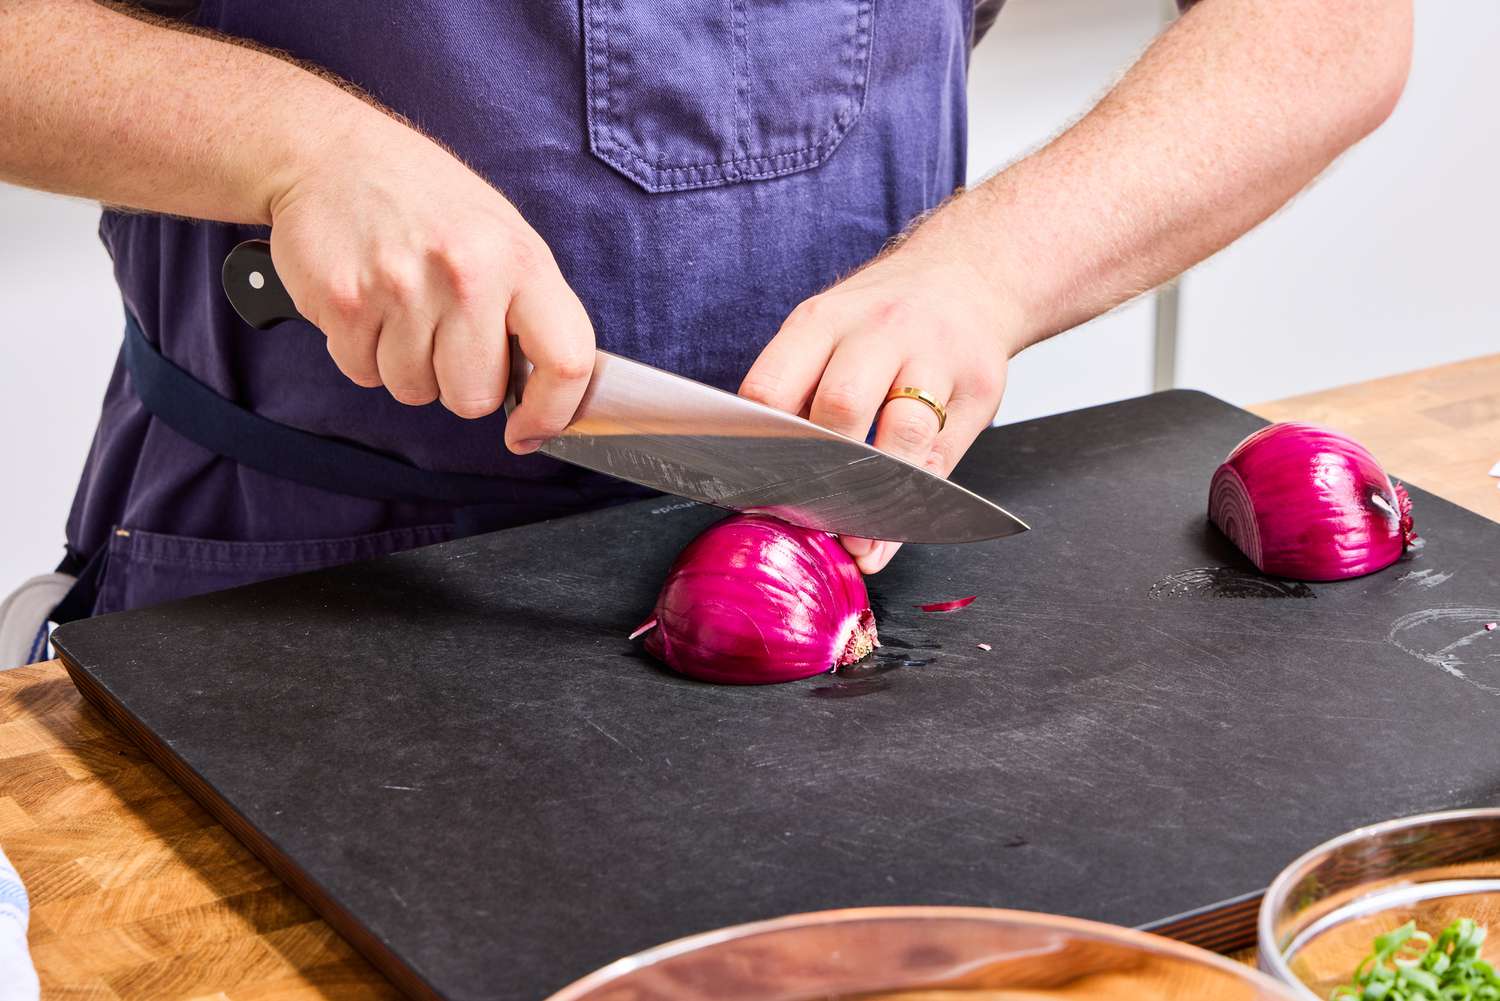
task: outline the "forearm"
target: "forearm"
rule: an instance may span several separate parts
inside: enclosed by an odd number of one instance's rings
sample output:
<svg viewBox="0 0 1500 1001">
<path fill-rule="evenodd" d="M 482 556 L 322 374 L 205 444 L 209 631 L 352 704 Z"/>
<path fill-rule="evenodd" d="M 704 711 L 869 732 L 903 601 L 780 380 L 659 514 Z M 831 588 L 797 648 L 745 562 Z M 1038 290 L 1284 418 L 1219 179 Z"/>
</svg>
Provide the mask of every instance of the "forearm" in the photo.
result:
<svg viewBox="0 0 1500 1001">
<path fill-rule="evenodd" d="M 271 54 L 221 40 L 141 21 L 85 0 L 0 0 L 0 180 L 143 210 L 232 222 L 269 223 L 272 199 L 286 187 L 300 163 L 377 119 L 396 125 L 370 105 L 331 82 Z"/>
<path fill-rule="evenodd" d="M 972 266 L 1004 312 L 1005 346 L 1010 353 L 1092 317 L 1176 275 L 1221 248 L 1273 213 L 1347 148 L 1385 119 L 1400 94 L 1410 57 L 1410 0 L 1204 0 L 1162 36 L 1098 107 L 1051 144 L 954 200 L 914 232 L 909 239 Z"/>
</svg>

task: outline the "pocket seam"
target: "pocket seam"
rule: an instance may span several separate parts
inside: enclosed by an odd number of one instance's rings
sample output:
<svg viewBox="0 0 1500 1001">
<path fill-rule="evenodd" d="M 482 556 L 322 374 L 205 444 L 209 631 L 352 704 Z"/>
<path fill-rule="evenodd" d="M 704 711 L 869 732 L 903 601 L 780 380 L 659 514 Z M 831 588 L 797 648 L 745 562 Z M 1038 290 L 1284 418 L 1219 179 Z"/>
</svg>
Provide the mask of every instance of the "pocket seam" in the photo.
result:
<svg viewBox="0 0 1500 1001">
<path fill-rule="evenodd" d="M 594 26 L 587 39 L 588 89 L 593 92 L 597 83 L 603 93 L 589 98 L 588 130 L 594 153 L 649 190 L 657 192 L 716 186 L 742 180 L 754 180 L 780 176 L 818 165 L 837 148 L 863 112 L 867 98 L 873 40 L 873 0 L 857 0 L 850 38 L 854 75 L 849 84 L 847 100 L 828 129 L 814 141 L 799 148 L 755 156 L 737 156 L 719 160 L 657 167 L 621 138 L 615 127 L 620 118 L 615 109 L 606 0 L 586 2 L 588 24 Z M 746 123 L 748 119 L 749 74 L 747 50 L 745 72 L 736 67 L 735 148 L 745 150 L 747 140 L 741 129 L 741 93 Z M 734 18 L 737 60 L 741 49 L 738 16 Z M 734 11 L 743 12 L 743 3 L 733 3 Z M 690 176 L 683 180 L 670 180 L 685 174 Z"/>
</svg>

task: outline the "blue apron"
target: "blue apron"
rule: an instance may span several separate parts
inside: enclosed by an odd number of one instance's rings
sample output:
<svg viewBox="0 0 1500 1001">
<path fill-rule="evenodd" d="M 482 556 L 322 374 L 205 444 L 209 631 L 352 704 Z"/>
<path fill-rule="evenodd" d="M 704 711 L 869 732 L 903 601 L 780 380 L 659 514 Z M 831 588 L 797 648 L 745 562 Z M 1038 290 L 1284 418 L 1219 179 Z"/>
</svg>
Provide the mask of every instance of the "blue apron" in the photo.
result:
<svg viewBox="0 0 1500 1001">
<path fill-rule="evenodd" d="M 331 0 L 205 0 L 191 18 L 200 25 L 287 51 L 353 82 L 452 149 L 505 193 L 546 241 L 592 318 L 600 347 L 732 390 L 792 307 L 873 256 L 891 236 L 962 184 L 965 159 L 965 74 L 975 26 L 972 0 L 402 0 L 353 7 Z M 100 230 L 122 289 L 129 328 L 68 524 L 68 570 L 82 577 L 58 618 L 108 612 L 586 509 L 637 495 L 633 488 L 539 456 L 515 457 L 502 447 L 503 415 L 465 422 L 435 404 L 414 409 L 345 380 L 326 353 L 321 334 L 299 322 L 255 332 L 238 320 L 221 294 L 218 271 L 229 248 L 265 229 L 105 211 Z M 307 472 L 340 469 L 332 482 Z"/>
</svg>

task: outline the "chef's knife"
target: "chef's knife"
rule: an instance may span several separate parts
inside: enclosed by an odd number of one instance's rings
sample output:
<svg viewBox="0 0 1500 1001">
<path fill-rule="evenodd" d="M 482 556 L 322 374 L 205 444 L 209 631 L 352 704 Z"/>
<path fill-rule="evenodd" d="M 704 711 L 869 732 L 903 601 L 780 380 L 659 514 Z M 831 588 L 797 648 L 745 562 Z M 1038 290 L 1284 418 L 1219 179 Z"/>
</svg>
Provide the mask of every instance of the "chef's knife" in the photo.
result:
<svg viewBox="0 0 1500 1001">
<path fill-rule="evenodd" d="M 540 449 L 549 456 L 638 484 L 729 509 L 766 511 L 800 526 L 847 535 L 902 542 L 955 543 L 998 538 L 1028 530 L 1025 524 L 992 502 L 923 469 L 803 419 L 623 357 L 598 350 L 591 381 L 571 425 Z M 225 259 L 222 276 L 226 295 L 244 321 L 258 330 L 300 316 L 275 271 L 266 241 L 240 243 Z M 521 397 L 529 367 L 512 340 L 513 376 L 507 410 Z"/>
</svg>

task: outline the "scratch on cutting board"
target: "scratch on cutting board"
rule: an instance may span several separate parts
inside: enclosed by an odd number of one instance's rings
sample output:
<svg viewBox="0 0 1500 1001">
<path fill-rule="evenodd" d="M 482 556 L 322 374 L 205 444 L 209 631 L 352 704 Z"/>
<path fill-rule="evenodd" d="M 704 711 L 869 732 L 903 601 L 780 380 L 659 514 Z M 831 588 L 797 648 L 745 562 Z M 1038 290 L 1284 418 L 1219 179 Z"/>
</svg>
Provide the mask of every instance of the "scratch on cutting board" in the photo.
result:
<svg viewBox="0 0 1500 1001">
<path fill-rule="evenodd" d="M 1483 640 L 1487 644 L 1496 642 L 1486 625 L 1500 616 L 1500 609 L 1472 607 L 1437 607 L 1410 613 L 1395 620 L 1387 635 L 1387 642 L 1420 660 L 1441 669 L 1446 673 L 1491 694 L 1500 694 L 1500 684 L 1493 684 L 1472 676 L 1470 672 L 1485 667 L 1474 660 L 1500 660 L 1500 648 L 1481 646 L 1461 654 L 1457 651 Z"/>
<path fill-rule="evenodd" d="M 385 789 L 403 791 L 420 791 L 420 787 L 407 786 L 401 785 L 386 784 L 381 787 Z"/>
<path fill-rule="evenodd" d="M 1453 577 L 1453 572 L 1443 572 L 1431 569 L 1409 571 L 1396 579 L 1397 584 L 1409 583 L 1427 589 L 1437 587 Z"/>
<path fill-rule="evenodd" d="M 605 737 L 617 745 L 626 750 L 639 760 L 644 762 L 644 760 L 635 750 L 624 743 L 597 723 L 591 718 L 586 718 L 585 721 Z"/>
<path fill-rule="evenodd" d="M 387 888 L 391 894 L 401 905 L 405 909 L 409 909 L 409 906 L 407 902 L 392 885 L 387 887 Z"/>
<path fill-rule="evenodd" d="M 608 739 L 622 747 L 626 746 L 617 738 L 591 719 L 586 719 L 585 721 Z"/>
</svg>

